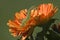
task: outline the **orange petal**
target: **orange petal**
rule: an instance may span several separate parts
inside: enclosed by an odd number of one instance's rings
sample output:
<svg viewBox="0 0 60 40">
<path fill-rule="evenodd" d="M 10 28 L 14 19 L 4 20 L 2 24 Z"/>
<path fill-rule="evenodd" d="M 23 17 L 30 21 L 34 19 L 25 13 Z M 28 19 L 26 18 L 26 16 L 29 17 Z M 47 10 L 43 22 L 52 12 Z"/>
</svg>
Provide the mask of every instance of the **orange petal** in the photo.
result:
<svg viewBox="0 0 60 40">
<path fill-rule="evenodd" d="M 8 20 L 10 21 L 6 24 L 10 27 L 20 28 L 20 25 L 18 25 L 14 22 L 10 20 Z"/>
</svg>

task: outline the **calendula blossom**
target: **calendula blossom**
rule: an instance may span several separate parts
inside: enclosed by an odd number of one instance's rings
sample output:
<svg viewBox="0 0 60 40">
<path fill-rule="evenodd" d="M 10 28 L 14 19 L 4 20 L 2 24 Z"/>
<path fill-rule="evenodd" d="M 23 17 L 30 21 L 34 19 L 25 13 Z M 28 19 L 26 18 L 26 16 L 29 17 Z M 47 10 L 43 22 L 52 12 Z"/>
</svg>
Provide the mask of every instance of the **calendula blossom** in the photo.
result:
<svg viewBox="0 0 60 40">
<path fill-rule="evenodd" d="M 24 9 L 19 12 L 17 12 L 15 14 L 14 20 L 9 20 L 7 24 L 9 26 L 9 30 L 11 32 L 11 35 L 13 35 L 15 37 L 21 35 L 22 34 L 22 37 L 21 40 L 25 40 L 27 37 L 29 37 L 30 35 L 32 35 L 33 31 L 36 26 L 36 25 L 43 24 L 45 23 L 51 19 L 51 17 L 53 17 L 55 15 L 55 13 L 57 11 L 57 8 L 53 6 L 53 4 L 49 3 L 48 4 L 42 4 L 36 7 L 36 9 L 32 9 L 30 11 L 29 19 L 27 19 L 28 18 L 27 14 L 28 14 L 28 10 L 27 9 Z M 27 21 L 25 20 L 26 21 L 24 25 L 22 25 L 23 24 L 22 21 L 24 21 L 24 19 L 27 19 Z"/>
</svg>

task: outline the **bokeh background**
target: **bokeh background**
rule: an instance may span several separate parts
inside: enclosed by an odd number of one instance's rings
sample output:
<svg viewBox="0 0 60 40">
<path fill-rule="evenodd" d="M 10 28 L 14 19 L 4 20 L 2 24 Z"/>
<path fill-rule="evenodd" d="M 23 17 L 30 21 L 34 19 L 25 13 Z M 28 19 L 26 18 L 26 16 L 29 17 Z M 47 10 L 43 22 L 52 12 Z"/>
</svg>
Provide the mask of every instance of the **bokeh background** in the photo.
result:
<svg viewBox="0 0 60 40">
<path fill-rule="evenodd" d="M 9 30 L 8 32 L 9 27 L 5 24 L 7 23 L 9 19 L 13 19 L 15 12 L 20 11 L 22 9 L 28 8 L 27 9 L 31 7 L 32 6 L 37 5 L 43 3 L 53 3 L 57 8 L 58 6 L 58 10 L 57 13 L 54 17 L 54 18 L 58 18 L 59 20 L 57 21 L 56 22 L 56 23 L 60 22 L 60 4 L 60 0 L 0 0 L 0 40 L 17 40 L 17 38 L 13 38 L 15 37 L 11 36 Z M 34 31 L 33 35 L 34 39 L 39 31 L 40 32 L 42 29 L 43 28 L 36 27 Z M 51 39 L 55 40 L 53 38 Z M 54 38 L 54 35 L 52 35 L 53 36 Z M 41 40 L 43 40 L 42 38 Z M 39 36 L 40 36 L 40 35 L 39 34 Z M 37 40 L 38 40 L 38 39 L 37 38 Z M 56 40 L 57 40 L 57 39 L 56 38 Z M 59 38 L 59 40 L 60 40 L 60 39 Z"/>
</svg>

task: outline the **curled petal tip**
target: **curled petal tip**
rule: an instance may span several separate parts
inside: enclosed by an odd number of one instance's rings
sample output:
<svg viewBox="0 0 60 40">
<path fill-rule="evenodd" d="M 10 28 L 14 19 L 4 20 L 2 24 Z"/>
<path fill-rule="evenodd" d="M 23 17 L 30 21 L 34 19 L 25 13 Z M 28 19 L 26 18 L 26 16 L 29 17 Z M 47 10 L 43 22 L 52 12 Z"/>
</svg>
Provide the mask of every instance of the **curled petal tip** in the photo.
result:
<svg viewBox="0 0 60 40">
<path fill-rule="evenodd" d="M 58 11 L 58 8 L 56 6 L 54 9 L 55 12 L 54 13 Z"/>
<path fill-rule="evenodd" d="M 16 37 L 18 36 L 14 33 L 10 35 L 14 36 L 12 37 Z"/>
</svg>

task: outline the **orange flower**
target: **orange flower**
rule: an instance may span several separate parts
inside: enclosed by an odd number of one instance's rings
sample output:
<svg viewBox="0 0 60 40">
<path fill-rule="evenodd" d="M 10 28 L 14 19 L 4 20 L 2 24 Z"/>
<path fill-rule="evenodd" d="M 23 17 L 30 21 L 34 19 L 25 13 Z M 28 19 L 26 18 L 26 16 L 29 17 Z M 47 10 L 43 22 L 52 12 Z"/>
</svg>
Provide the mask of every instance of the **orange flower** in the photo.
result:
<svg viewBox="0 0 60 40">
<path fill-rule="evenodd" d="M 19 35 L 20 33 L 20 31 L 19 30 L 23 27 L 20 27 L 21 23 L 21 22 L 26 16 L 26 14 L 27 10 L 25 9 L 26 10 L 21 10 L 21 11 L 16 13 L 15 15 L 15 19 L 12 21 L 13 20 L 8 20 L 10 21 L 6 24 L 10 27 L 9 31 L 13 33 L 11 35 L 15 36 L 14 37 Z"/>
<path fill-rule="evenodd" d="M 57 11 L 57 8 L 52 6 L 54 5 L 50 3 L 46 4 L 40 4 L 42 5 L 38 6 L 37 11 L 38 9 L 39 20 L 40 22 L 38 23 L 42 24 L 45 23 L 51 19 L 51 17 L 53 17 L 54 16 L 56 11 Z"/>
<path fill-rule="evenodd" d="M 18 36 L 22 34 L 22 40 L 25 39 L 32 34 L 33 30 L 36 26 L 36 25 L 41 24 L 43 24 L 50 20 L 53 15 L 54 15 L 57 10 L 57 8 L 56 7 L 52 7 L 54 6 L 50 3 L 46 4 L 43 4 L 39 5 L 36 9 L 32 9 L 30 12 L 30 17 L 29 18 L 26 22 L 24 26 L 22 26 L 22 21 L 28 17 L 27 15 L 27 11 L 29 10 L 26 9 L 22 10 L 19 12 L 15 13 L 15 18 L 12 22 L 12 20 L 9 20 L 7 24 L 10 28 L 9 31 L 12 33 L 10 34 L 14 36 L 14 37 Z"/>
</svg>

